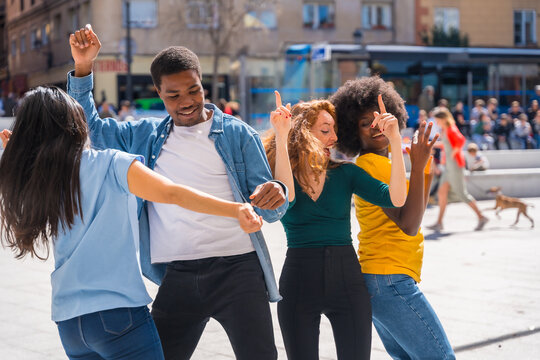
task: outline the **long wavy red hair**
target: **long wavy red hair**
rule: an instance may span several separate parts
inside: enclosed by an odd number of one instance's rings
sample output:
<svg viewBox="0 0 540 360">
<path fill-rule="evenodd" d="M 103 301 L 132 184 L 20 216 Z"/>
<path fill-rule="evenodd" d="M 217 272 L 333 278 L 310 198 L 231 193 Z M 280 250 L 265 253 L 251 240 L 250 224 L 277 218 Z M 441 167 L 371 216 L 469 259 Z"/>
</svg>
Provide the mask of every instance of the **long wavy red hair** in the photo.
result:
<svg viewBox="0 0 540 360">
<path fill-rule="evenodd" d="M 292 128 L 289 134 L 288 143 L 288 150 L 293 174 L 303 191 L 308 194 L 313 193 L 314 189 L 310 184 L 310 179 L 314 179 L 317 184 L 321 174 L 328 168 L 333 168 L 340 164 L 329 159 L 324 152 L 324 146 L 311 132 L 311 128 L 316 122 L 321 111 L 325 111 L 329 113 L 336 122 L 335 108 L 332 103 L 327 100 L 313 100 L 308 102 L 299 103 L 294 106 L 291 111 L 292 115 Z M 273 174 L 275 174 L 276 151 L 275 132 L 271 128 L 263 139 L 263 143 L 265 148 L 268 160 Z"/>
</svg>

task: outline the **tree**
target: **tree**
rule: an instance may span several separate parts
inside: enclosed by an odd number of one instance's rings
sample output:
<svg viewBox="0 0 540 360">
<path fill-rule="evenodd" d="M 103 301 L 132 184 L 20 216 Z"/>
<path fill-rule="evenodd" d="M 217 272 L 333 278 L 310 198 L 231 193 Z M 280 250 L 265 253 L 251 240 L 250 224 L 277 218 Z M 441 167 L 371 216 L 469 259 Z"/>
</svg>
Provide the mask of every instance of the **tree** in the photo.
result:
<svg viewBox="0 0 540 360">
<path fill-rule="evenodd" d="M 213 66 L 212 81 L 212 102 L 217 103 L 219 97 L 218 90 L 218 79 L 219 75 L 218 70 L 219 61 L 222 56 L 234 54 L 244 44 L 233 43 L 233 39 L 238 36 L 240 32 L 244 27 L 245 18 L 253 12 L 257 12 L 266 8 L 272 8 L 278 0 L 205 0 L 203 1 L 188 1 L 187 8 L 188 13 L 187 15 L 192 23 L 197 23 L 197 28 L 207 33 L 212 45 Z"/>
<path fill-rule="evenodd" d="M 430 33 L 426 32 L 421 34 L 422 41 L 425 45 L 430 46 L 453 47 L 468 47 L 468 34 L 461 36 L 459 30 L 455 28 L 451 28 L 446 32 L 443 27 L 435 25 L 432 29 Z"/>
</svg>

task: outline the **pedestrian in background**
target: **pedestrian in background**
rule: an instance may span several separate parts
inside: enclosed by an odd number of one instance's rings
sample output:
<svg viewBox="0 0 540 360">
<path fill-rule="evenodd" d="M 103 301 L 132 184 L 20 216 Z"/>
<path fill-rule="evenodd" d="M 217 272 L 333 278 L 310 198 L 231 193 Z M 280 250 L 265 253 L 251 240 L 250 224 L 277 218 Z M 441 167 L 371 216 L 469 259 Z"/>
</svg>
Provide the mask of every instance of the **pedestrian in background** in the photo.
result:
<svg viewBox="0 0 540 360">
<path fill-rule="evenodd" d="M 520 144 L 522 149 L 535 148 L 534 140 L 532 137 L 532 128 L 529 122 L 528 123 L 528 118 L 526 114 L 523 113 L 518 116 L 518 118 L 514 120 L 514 135 L 516 139 Z"/>
<path fill-rule="evenodd" d="M 418 105 L 419 109 L 424 110 L 428 112 L 432 110 L 435 106 L 435 102 L 434 97 L 435 91 L 433 86 L 429 85 L 427 85 L 423 90 L 419 97 L 418 101 Z"/>
<path fill-rule="evenodd" d="M 480 120 L 481 115 L 485 115 L 483 114 L 489 115 L 487 109 L 485 108 L 485 104 L 484 100 L 480 99 L 476 99 L 474 103 L 474 106 L 471 112 L 471 115 L 470 124 L 473 129 Z"/>
<path fill-rule="evenodd" d="M 456 104 L 452 113 L 456 122 L 456 125 L 461 133 L 468 139 L 470 139 L 471 135 L 470 127 L 468 122 L 465 119 L 464 109 L 464 105 L 462 101 L 458 101 Z"/>
<path fill-rule="evenodd" d="M 98 110 L 99 112 L 99 116 L 102 118 L 116 118 L 117 116 L 117 114 L 116 113 L 112 107 L 107 101 L 103 101 L 101 105 Z"/>
<path fill-rule="evenodd" d="M 482 230 L 488 220 L 479 209 L 474 198 L 468 192 L 466 187 L 464 173 L 465 161 L 462 148 L 465 143 L 465 139 L 457 128 L 451 113 L 445 109 L 436 109 L 434 115 L 441 130 L 441 136 L 445 154 L 445 168 L 439 182 L 438 194 L 439 214 L 436 223 L 427 228 L 437 231 L 443 230 L 443 221 L 450 191 L 459 200 L 466 203 L 474 211 L 478 218 L 478 222 L 475 231 Z"/>
<path fill-rule="evenodd" d="M 487 112 L 490 118 L 493 122 L 495 122 L 499 119 L 498 100 L 495 98 L 489 98 L 487 104 Z"/>
<path fill-rule="evenodd" d="M 495 126 L 494 131 L 494 144 L 496 149 L 500 151 L 500 143 L 505 142 L 508 149 L 512 149 L 511 140 L 512 129 L 513 127 L 510 119 L 508 114 L 501 114 L 501 115 Z"/>
<path fill-rule="evenodd" d="M 517 101 L 512 101 L 511 106 L 509 109 L 508 114 L 511 119 L 516 119 L 523 113 L 523 109 L 521 107 L 519 102 Z"/>
<path fill-rule="evenodd" d="M 467 169 L 470 171 L 483 171 L 489 169 L 489 162 L 486 156 L 482 154 L 478 147 L 475 143 L 470 143 L 467 147 L 466 161 Z"/>
<path fill-rule="evenodd" d="M 118 121 L 132 121 L 136 119 L 134 117 L 136 113 L 130 101 L 126 100 L 122 100 L 120 104 L 120 109 L 118 113 Z"/>
</svg>

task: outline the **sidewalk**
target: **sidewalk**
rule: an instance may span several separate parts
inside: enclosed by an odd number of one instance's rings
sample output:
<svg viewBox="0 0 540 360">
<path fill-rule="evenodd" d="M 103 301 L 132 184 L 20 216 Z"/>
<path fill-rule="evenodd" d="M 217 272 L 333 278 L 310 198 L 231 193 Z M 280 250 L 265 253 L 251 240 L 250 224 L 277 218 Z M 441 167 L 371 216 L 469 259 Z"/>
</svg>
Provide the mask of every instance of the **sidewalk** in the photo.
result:
<svg viewBox="0 0 540 360">
<path fill-rule="evenodd" d="M 474 214 L 465 204 L 449 204 L 444 231 L 438 235 L 426 230 L 425 253 L 421 287 L 440 318 L 459 359 L 538 359 L 540 352 L 540 198 L 524 200 L 537 206 L 529 209 L 529 215 L 537 221 L 537 227 L 531 231 L 529 221 L 522 217 L 516 229 L 508 227 L 515 219 L 516 209 L 505 210 L 501 214 L 502 220 L 497 220 L 493 212 L 485 212 L 491 220 L 482 232 L 472 231 L 476 224 Z M 2 322 L 0 329 L 0 360 L 66 359 L 55 326 L 50 319 L 50 286 L 49 277 L 53 264 L 52 260 L 45 262 L 34 259 L 15 261 L 9 250 L 0 250 L 0 318 Z M 231 347 L 224 331 L 218 323 L 210 320 L 192 360 L 234 359 Z M 278 277 L 285 257 L 285 237 L 280 223 L 263 225 Z M 321 324 L 320 359 L 336 359 L 335 350 L 329 322 L 323 317 Z M 372 359 L 390 359 L 374 330 L 372 352 Z M 276 314 L 276 305 L 272 304 L 276 340 L 280 359 L 286 359 Z M 424 224 L 433 224 L 438 211 L 437 207 L 426 210 Z M 478 202 L 481 209 L 492 207 L 494 200 Z M 153 297 L 158 289 L 155 285 L 147 283 Z M 357 222 L 353 220 L 353 239 L 358 230 Z"/>
</svg>

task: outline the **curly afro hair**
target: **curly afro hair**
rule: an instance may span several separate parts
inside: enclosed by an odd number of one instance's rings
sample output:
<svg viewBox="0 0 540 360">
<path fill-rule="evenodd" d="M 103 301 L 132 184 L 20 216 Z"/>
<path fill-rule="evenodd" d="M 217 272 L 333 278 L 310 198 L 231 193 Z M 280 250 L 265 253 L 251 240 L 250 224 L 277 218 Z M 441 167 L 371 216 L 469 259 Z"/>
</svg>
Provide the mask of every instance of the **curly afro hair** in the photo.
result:
<svg viewBox="0 0 540 360">
<path fill-rule="evenodd" d="M 348 81 L 342 86 L 337 91 L 329 100 L 334 104 L 337 118 L 338 140 L 337 149 L 350 156 L 355 156 L 362 150 L 362 144 L 359 136 L 358 119 L 367 112 L 379 111 L 378 99 L 378 95 L 382 93 L 382 98 L 387 112 L 392 114 L 398 119 L 400 128 L 401 129 L 405 127 L 408 116 L 404 105 L 404 101 L 394 88 L 383 80 L 378 76 L 371 76 Z"/>
</svg>

